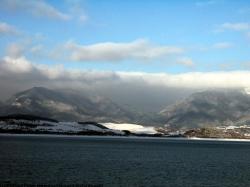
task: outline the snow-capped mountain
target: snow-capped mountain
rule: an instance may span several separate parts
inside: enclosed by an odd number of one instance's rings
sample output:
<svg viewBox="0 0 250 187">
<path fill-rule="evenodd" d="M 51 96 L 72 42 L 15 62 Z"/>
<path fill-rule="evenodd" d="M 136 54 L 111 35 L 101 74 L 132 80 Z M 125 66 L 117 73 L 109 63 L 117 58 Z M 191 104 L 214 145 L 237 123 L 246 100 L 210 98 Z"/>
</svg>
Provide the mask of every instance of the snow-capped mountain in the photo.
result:
<svg viewBox="0 0 250 187">
<path fill-rule="evenodd" d="M 250 118 L 250 96 L 247 91 L 241 90 L 210 90 L 192 94 L 191 96 L 179 102 L 174 105 L 166 107 L 165 109 L 160 112 L 160 114 L 164 119 L 164 123 L 177 127 L 188 127 L 215 126 L 237 124 L 242 124 L 247 122 Z"/>
</svg>

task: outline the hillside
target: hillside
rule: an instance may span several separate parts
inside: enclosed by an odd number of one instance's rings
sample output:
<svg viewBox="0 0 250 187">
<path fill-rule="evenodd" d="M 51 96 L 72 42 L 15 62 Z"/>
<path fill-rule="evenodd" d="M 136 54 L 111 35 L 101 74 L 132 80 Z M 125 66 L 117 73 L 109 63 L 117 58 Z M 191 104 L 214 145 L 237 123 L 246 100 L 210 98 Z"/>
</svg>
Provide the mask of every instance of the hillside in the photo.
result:
<svg viewBox="0 0 250 187">
<path fill-rule="evenodd" d="M 46 88 L 40 87 L 36 87 L 20 92 L 14 95 L 4 103 L 0 110 L 0 115 L 17 114 L 28 114 L 40 116 L 44 116 L 50 118 L 66 121 L 90 121 L 111 122 L 109 121 L 118 122 L 127 122 L 135 120 L 135 115 L 119 106 L 108 99 L 103 97 L 97 96 L 88 96 L 74 92 L 67 92 L 52 90 Z"/>
<path fill-rule="evenodd" d="M 72 91 L 52 90 L 41 87 L 35 87 L 15 94 L 0 106 L 0 115 L 25 114 L 45 117 L 55 119 L 59 121 L 95 121 L 99 123 L 132 123 L 150 126 L 161 126 L 166 125 L 173 129 L 188 128 L 186 129 L 201 127 L 213 127 L 235 125 L 250 125 L 250 95 L 242 89 L 234 90 L 210 90 L 194 93 L 185 99 L 173 105 L 168 106 L 157 114 L 146 113 L 136 110 L 130 110 L 129 107 L 119 105 L 107 98 L 96 95 L 89 95 Z"/>
<path fill-rule="evenodd" d="M 179 102 L 174 105 L 169 106 L 160 112 L 160 114 L 164 119 L 164 123 L 165 123 L 178 128 L 185 127 L 183 128 L 203 127 L 210 126 L 208 127 L 216 126 L 247 123 L 250 118 L 250 97 L 247 93 L 242 90 L 210 90 L 192 94 L 191 96 Z"/>
</svg>

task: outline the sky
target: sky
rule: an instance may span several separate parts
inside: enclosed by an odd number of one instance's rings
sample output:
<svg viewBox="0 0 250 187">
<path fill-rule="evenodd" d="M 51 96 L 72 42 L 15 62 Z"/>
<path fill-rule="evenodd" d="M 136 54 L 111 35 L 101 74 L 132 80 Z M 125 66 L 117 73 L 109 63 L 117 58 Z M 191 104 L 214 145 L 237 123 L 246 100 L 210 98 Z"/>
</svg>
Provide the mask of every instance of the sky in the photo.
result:
<svg viewBox="0 0 250 187">
<path fill-rule="evenodd" d="M 24 0 L 0 0 L 0 86 L 6 89 L 2 92 L 3 98 L 15 91 L 32 86 L 47 86 L 67 88 L 97 89 L 101 88 L 115 92 L 125 85 L 129 85 L 131 90 L 139 86 L 149 90 L 156 87 L 192 89 L 218 87 L 228 88 L 243 87 L 250 87 L 250 57 L 249 53 L 250 47 L 250 2 L 246 0 L 177 0 L 173 1 L 157 0 L 129 0 L 125 1 L 111 0 L 60 0 Z"/>
</svg>

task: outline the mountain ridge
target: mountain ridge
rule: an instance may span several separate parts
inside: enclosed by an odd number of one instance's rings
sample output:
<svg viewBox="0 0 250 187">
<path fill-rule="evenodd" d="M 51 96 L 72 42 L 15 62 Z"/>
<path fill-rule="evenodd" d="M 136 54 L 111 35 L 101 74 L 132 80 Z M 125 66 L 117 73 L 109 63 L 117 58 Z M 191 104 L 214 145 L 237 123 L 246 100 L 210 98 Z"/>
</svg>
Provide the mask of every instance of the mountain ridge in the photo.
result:
<svg viewBox="0 0 250 187">
<path fill-rule="evenodd" d="M 4 110 L 2 109 L 0 113 L 3 115 L 16 113 L 31 114 L 39 115 L 54 118 L 52 119 L 69 120 L 92 120 L 109 122 L 110 121 L 117 121 L 121 120 L 127 121 L 132 120 L 129 118 L 133 118 L 132 114 L 122 108 L 114 103 L 110 100 L 99 96 L 95 96 L 89 97 L 81 95 L 77 93 L 63 92 L 52 90 L 42 87 L 35 87 L 15 94 L 4 103 Z"/>
<path fill-rule="evenodd" d="M 250 124 L 250 97 L 249 93 L 242 89 L 220 90 L 207 90 L 193 93 L 188 97 L 172 105 L 166 107 L 158 113 L 145 113 L 135 110 L 130 110 L 129 107 L 120 106 L 109 99 L 95 94 L 89 95 L 75 91 L 52 90 L 44 87 L 33 87 L 33 88 L 20 92 L 16 93 L 0 106 L 0 115 L 21 114 L 28 114 L 41 116 L 63 121 L 92 121 L 101 122 L 130 123 L 140 124 L 148 126 L 169 126 L 172 128 L 186 128 L 209 127 Z"/>
<path fill-rule="evenodd" d="M 199 92 L 193 94 L 184 100 L 179 102 L 174 105 L 169 106 L 164 109 L 159 113 L 164 119 L 165 123 L 178 127 L 193 127 L 214 126 L 227 125 L 235 123 L 245 117 L 250 116 L 250 95 L 241 90 L 209 90 L 205 91 Z"/>
</svg>

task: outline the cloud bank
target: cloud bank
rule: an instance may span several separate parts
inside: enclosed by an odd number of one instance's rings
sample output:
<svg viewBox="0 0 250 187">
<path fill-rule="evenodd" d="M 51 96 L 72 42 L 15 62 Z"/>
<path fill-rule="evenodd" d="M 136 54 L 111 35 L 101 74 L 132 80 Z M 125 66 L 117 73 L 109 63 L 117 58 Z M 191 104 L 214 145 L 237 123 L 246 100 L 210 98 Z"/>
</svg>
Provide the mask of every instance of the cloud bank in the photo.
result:
<svg viewBox="0 0 250 187">
<path fill-rule="evenodd" d="M 131 72 L 96 71 L 92 71 L 71 69 L 66 69 L 61 65 L 51 66 L 31 63 L 25 56 L 15 57 L 6 56 L 0 60 L 0 81 L 1 93 L 0 98 L 1 100 L 9 98 L 14 93 L 28 89 L 34 86 L 42 86 L 50 88 L 63 89 L 69 89 L 90 93 L 99 94 L 110 98 L 119 104 L 148 112 L 157 112 L 166 107 L 166 105 L 175 103 L 176 101 L 184 98 L 194 92 L 207 89 L 220 88 L 225 88 L 229 89 L 234 88 L 250 88 L 250 71 L 212 72 L 195 72 L 175 74 L 159 73 Z"/>
<path fill-rule="evenodd" d="M 230 71 L 222 72 L 224 71 L 212 72 L 193 72 L 176 74 L 158 73 L 132 72 L 123 72 L 101 71 L 90 71 L 71 69 L 65 69 L 62 65 L 52 66 L 37 64 L 33 64 L 23 56 L 17 58 L 6 56 L 1 60 L 0 67 L 0 77 L 10 78 L 13 79 L 16 77 L 18 79 L 29 76 L 30 81 L 34 80 L 61 81 L 67 81 L 78 82 L 84 84 L 95 84 L 99 82 L 103 83 L 107 81 L 116 82 L 124 82 L 128 83 L 139 82 L 143 84 L 163 86 L 171 87 L 192 88 L 229 88 L 250 87 L 250 71 Z"/>
</svg>

